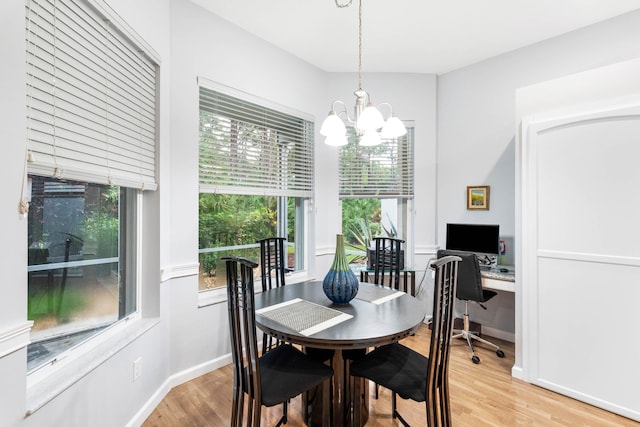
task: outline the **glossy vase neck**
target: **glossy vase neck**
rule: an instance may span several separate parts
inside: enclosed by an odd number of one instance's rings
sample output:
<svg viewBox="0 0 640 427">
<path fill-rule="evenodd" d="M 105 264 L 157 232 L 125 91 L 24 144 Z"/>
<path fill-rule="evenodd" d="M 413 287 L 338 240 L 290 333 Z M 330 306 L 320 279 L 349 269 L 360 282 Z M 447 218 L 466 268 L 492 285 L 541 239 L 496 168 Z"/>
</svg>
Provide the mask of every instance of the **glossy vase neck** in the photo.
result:
<svg viewBox="0 0 640 427">
<path fill-rule="evenodd" d="M 346 258 L 346 254 L 344 244 L 344 238 L 343 234 L 337 234 L 336 239 L 336 250 L 332 267 L 334 270 L 341 271 L 345 271 L 349 270 L 349 266 Z"/>
</svg>

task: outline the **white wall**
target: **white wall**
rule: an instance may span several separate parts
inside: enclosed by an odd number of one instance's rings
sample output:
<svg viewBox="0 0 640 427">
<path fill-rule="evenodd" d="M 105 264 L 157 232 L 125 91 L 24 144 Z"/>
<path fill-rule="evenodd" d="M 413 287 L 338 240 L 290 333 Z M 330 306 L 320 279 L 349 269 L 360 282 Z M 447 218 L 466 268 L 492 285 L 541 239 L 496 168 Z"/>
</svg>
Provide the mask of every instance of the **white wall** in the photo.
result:
<svg viewBox="0 0 640 427">
<path fill-rule="evenodd" d="M 469 66 L 440 76 L 438 82 L 438 110 L 437 202 L 438 208 L 437 226 L 439 246 L 445 246 L 446 222 L 498 223 L 501 227 L 501 235 L 507 239 L 509 260 L 514 260 L 518 245 L 508 244 L 515 237 L 515 90 L 520 87 L 640 56 L 640 10 Z M 474 308 L 470 316 L 498 334 L 518 336 L 512 314 L 518 312 L 514 295 L 502 292 L 488 304 L 488 311 Z M 491 205 L 489 211 L 466 211 L 465 192 L 467 185 L 491 185 Z"/>
<path fill-rule="evenodd" d="M 167 271 L 184 265 L 197 266 L 198 227 L 198 78 L 203 78 L 316 117 L 326 114 L 326 74 L 315 68 L 186 1 L 175 0 L 172 7 L 172 42 L 171 135 L 172 145 L 170 154 L 172 183 L 171 226 L 171 264 L 163 266 Z M 227 334 L 227 309 L 224 303 L 198 308 L 198 277 L 192 274 L 168 283 L 171 288 L 171 371 L 176 373 L 229 353 L 229 342 Z M 323 187 L 318 187 L 316 199 L 327 203 L 315 203 L 319 212 L 315 227 L 321 227 L 326 235 L 331 214 L 323 211 L 332 198 L 323 194 Z M 319 166 L 324 164 L 324 157 L 330 148 L 320 145 L 315 149 Z M 317 167 L 316 171 L 325 183 L 328 179 L 324 167 Z"/>
<path fill-rule="evenodd" d="M 18 216 L 18 210 L 25 152 L 26 126 L 25 85 L 24 4 L 20 2 L 3 2 L 0 6 L 0 55 L 3 64 L 0 68 L 0 113 L 4 167 L 0 168 L 0 199 L 4 201 L 0 206 L 0 222 L 2 226 L 4 244 L 0 245 L 0 262 L 2 266 L 4 286 L 0 286 L 0 376 L 3 380 L 0 385 L 0 420 L 13 424 L 17 423 L 23 415 L 19 409 L 25 407 L 25 394 L 26 352 L 24 348 L 14 351 L 22 346 L 28 338 L 25 330 L 26 318 L 26 286 L 19 286 L 27 281 L 26 268 L 15 268 L 11 266 L 26 266 L 27 261 L 26 238 L 26 222 Z M 15 334 L 18 339 L 11 339 Z M 4 385 L 11 384 L 11 389 Z"/>
</svg>

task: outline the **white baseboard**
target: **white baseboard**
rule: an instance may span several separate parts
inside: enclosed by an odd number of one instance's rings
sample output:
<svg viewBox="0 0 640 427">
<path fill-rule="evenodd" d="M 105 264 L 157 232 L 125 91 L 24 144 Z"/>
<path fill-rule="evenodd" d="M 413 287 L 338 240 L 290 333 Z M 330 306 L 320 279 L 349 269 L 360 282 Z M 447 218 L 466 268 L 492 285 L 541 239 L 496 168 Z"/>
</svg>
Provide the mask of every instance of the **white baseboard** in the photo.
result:
<svg viewBox="0 0 640 427">
<path fill-rule="evenodd" d="M 144 422 L 151 414 L 172 388 L 232 363 L 231 353 L 201 364 L 170 376 L 162 384 L 140 409 L 127 425 L 127 427 L 136 427 L 141 426 Z"/>
<path fill-rule="evenodd" d="M 515 343 L 515 334 L 511 332 L 508 332 L 482 325 L 482 334 L 486 335 L 506 341 L 510 342 Z"/>
<path fill-rule="evenodd" d="M 513 379 L 514 378 L 516 378 L 524 381 L 524 377 L 522 368 L 514 365 L 511 371 Z"/>
</svg>

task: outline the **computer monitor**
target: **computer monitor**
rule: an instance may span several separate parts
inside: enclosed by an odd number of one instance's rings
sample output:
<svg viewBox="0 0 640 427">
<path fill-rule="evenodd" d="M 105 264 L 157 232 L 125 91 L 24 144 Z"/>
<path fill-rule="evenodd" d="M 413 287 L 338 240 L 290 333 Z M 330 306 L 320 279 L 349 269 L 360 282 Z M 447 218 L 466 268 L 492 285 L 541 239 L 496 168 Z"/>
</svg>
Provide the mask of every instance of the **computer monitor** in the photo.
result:
<svg viewBox="0 0 640 427">
<path fill-rule="evenodd" d="M 463 251 L 477 253 L 480 264 L 484 267 L 496 267 L 500 248 L 499 225 L 491 224 L 455 224 L 447 223 L 446 249 Z"/>
</svg>

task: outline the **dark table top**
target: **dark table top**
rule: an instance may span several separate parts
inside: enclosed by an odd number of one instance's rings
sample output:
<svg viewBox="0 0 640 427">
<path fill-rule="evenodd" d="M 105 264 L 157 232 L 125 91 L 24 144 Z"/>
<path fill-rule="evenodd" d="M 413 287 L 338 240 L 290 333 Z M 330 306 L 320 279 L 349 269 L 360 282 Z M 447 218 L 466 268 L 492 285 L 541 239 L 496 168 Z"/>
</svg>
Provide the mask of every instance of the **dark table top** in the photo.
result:
<svg viewBox="0 0 640 427">
<path fill-rule="evenodd" d="M 305 346 L 336 349 L 352 349 L 372 347 L 392 343 L 408 336 L 414 332 L 424 320 L 426 314 L 425 303 L 405 293 L 396 298 L 389 299 L 379 304 L 356 298 L 346 305 L 335 305 L 324 294 L 321 280 L 296 284 L 290 284 L 255 295 L 256 309 L 267 307 L 297 298 L 351 315 L 349 319 L 307 336 L 261 315 L 256 315 L 256 321 L 260 329 L 282 340 Z M 360 283 L 360 288 L 367 287 L 380 288 L 372 284 Z M 358 293 L 369 294 L 377 289 L 368 289 Z"/>
</svg>

